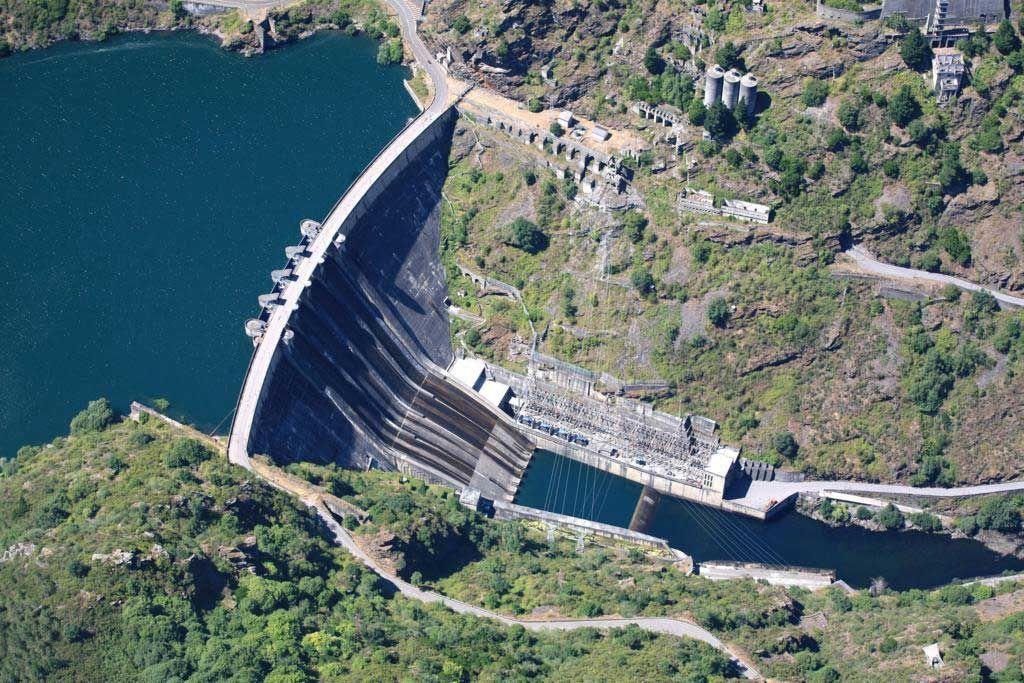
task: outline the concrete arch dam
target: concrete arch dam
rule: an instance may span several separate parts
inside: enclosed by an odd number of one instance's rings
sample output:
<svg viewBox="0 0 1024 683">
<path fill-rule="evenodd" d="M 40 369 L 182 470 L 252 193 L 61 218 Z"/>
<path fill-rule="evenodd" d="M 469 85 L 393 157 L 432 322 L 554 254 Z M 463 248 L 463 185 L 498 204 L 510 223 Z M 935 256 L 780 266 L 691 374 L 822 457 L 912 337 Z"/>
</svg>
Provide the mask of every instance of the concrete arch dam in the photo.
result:
<svg viewBox="0 0 1024 683">
<path fill-rule="evenodd" d="M 444 272 L 439 259 L 441 189 L 448 169 L 448 153 L 456 117 L 454 108 L 438 112 L 424 111 L 359 177 L 314 235 L 288 252 L 293 254 L 272 295 L 260 299 L 267 304 L 258 322 L 250 322 L 257 344 L 239 401 L 229 441 L 229 458 L 248 467 L 250 455 L 265 454 L 278 463 L 303 460 L 361 468 L 397 469 L 458 487 L 470 487 L 495 500 L 511 500 L 533 448 L 509 418 L 448 377 L 445 371 L 452 359 Z"/>
</svg>

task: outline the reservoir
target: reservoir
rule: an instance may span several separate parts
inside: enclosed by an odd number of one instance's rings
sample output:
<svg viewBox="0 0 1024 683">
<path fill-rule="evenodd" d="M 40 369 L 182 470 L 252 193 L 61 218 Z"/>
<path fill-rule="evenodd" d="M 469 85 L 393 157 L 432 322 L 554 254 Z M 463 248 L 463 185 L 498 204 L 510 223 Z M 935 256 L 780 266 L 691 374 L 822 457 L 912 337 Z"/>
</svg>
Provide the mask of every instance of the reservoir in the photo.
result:
<svg viewBox="0 0 1024 683">
<path fill-rule="evenodd" d="M 43 442 L 65 433 L 71 417 L 90 400 L 105 395 L 124 411 L 131 400 L 168 399 L 171 413 L 208 430 L 227 426 L 252 348 L 242 323 L 257 313 L 257 296 L 271 289 L 270 271 L 284 265 L 284 246 L 298 242 L 300 218 L 321 219 L 357 174 L 417 110 L 402 87 L 403 68 L 378 66 L 375 41 L 328 33 L 249 59 L 221 50 L 214 41 L 195 34 L 126 35 L 101 44 L 67 43 L 0 61 L 0 242 L 0 288 L 6 296 L 0 329 L 0 455 L 13 455 L 21 445 Z"/>
<path fill-rule="evenodd" d="M 957 578 L 965 579 L 1024 570 L 1024 560 L 997 554 L 978 541 L 916 531 L 876 532 L 854 526 L 834 528 L 792 511 L 772 521 L 762 522 L 663 495 L 654 520 L 646 533 L 666 539 L 670 545 L 694 557 L 695 561 L 725 560 L 794 565 L 835 569 L 838 577 L 856 588 L 867 587 L 874 577 L 884 577 L 891 587 L 900 589 L 936 587 Z M 642 487 L 635 483 L 544 450 L 537 450 L 520 485 L 516 500 L 520 504 L 627 528 Z"/>
</svg>

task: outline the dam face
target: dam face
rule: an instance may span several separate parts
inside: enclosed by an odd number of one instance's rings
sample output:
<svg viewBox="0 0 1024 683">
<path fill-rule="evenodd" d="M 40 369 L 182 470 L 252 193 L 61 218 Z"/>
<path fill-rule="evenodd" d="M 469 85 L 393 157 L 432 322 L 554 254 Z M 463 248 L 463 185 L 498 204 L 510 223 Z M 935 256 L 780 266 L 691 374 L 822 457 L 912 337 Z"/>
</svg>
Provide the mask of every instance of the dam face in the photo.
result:
<svg viewBox="0 0 1024 683">
<path fill-rule="evenodd" d="M 474 488 L 493 499 L 510 500 L 533 449 L 511 422 L 462 386 L 447 379 L 443 370 L 452 360 L 444 273 L 439 258 L 441 188 L 448 170 L 448 154 L 456 116 L 451 112 L 437 120 L 381 177 L 343 225 L 340 246 L 327 249 L 289 315 L 286 334 L 278 342 L 254 413 L 246 451 L 251 454 L 265 454 L 278 462 L 304 460 L 360 468 L 398 469 L 456 486 Z"/>
</svg>

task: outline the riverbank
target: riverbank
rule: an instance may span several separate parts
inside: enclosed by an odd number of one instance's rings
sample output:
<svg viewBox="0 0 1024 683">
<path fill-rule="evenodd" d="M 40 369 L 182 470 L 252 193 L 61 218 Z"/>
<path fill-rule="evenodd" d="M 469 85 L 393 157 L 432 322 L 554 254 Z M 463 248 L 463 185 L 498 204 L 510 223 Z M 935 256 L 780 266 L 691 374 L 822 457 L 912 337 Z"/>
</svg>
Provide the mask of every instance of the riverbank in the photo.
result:
<svg viewBox="0 0 1024 683">
<path fill-rule="evenodd" d="M 36 257 L 12 260 L 0 279 L 12 302 L 0 325 L 12 348 L 0 361 L 4 385 L 0 401 L 0 455 L 11 456 L 24 444 L 43 443 L 64 431 L 76 408 L 104 390 L 118 409 L 126 411 L 131 400 L 168 399 L 172 416 L 208 431 L 227 424 L 252 348 L 242 323 L 258 311 L 257 295 L 270 290 L 269 272 L 285 263 L 284 246 L 296 242 L 301 219 L 323 217 L 357 174 L 418 111 L 401 87 L 405 69 L 377 64 L 377 43 L 328 30 L 287 49 L 271 51 L 258 59 L 242 59 L 194 32 L 132 33 L 102 44 L 67 42 L 0 61 L 0 89 L 5 93 L 0 144 L 8 154 L 0 179 L 12 200 L 0 207 L 0 224 L 22 226 L 3 235 L 5 250 Z"/>
<path fill-rule="evenodd" d="M 744 562 L 835 569 L 838 577 L 856 588 L 867 587 L 875 576 L 884 576 L 892 587 L 901 589 L 937 587 L 958 579 L 994 575 L 1024 568 L 1024 560 L 992 551 L 977 538 L 959 538 L 912 529 L 875 531 L 858 525 L 830 525 L 803 514 L 788 514 L 767 523 L 727 513 L 665 495 L 646 534 L 666 539 L 671 546 L 693 557 L 696 563 L 711 561 Z M 627 526 L 641 489 L 640 485 L 549 452 L 537 451 L 523 478 L 516 500 L 518 504 L 623 527 Z"/>
<path fill-rule="evenodd" d="M 978 529 L 973 533 L 966 533 L 963 527 L 962 517 L 950 517 L 934 510 L 905 505 L 899 501 L 872 499 L 873 504 L 858 504 L 804 494 L 798 498 L 794 512 L 831 527 L 858 527 L 874 532 L 913 530 L 925 533 L 947 536 L 955 540 L 971 540 L 979 542 L 992 551 L 1001 555 L 1024 559 L 1024 541 L 1019 534 L 1008 533 L 990 529 Z M 879 519 L 888 503 L 900 514 L 889 513 L 889 519 Z"/>
<path fill-rule="evenodd" d="M 7 31 L 0 33 L 0 58 L 32 50 L 44 49 L 66 41 L 103 42 L 117 35 L 161 31 L 192 31 L 216 40 L 223 49 L 247 56 L 261 54 L 267 50 L 305 39 L 325 30 L 340 30 L 349 35 L 364 35 L 378 41 L 385 47 L 399 38 L 398 26 L 388 15 L 384 4 L 346 0 L 305 0 L 256 3 L 257 7 L 244 10 L 222 0 L 212 0 L 212 4 L 172 1 L 166 11 L 155 11 L 149 7 L 114 0 L 98 3 L 88 12 L 80 10 L 77 17 L 53 16 L 40 20 L 33 14 L 31 4 L 15 5 L 10 13 L 0 13 L 0 19 L 6 19 Z M 394 48 L 383 63 L 397 63 Z"/>
</svg>

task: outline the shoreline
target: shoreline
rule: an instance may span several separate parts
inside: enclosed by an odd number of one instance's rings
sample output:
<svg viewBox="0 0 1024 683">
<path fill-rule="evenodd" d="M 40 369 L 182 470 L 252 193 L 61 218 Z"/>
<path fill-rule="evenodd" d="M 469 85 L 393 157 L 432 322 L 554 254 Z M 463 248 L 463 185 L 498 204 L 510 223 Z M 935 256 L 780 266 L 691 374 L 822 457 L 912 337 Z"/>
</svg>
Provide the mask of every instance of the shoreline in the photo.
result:
<svg viewBox="0 0 1024 683">
<path fill-rule="evenodd" d="M 811 496 L 801 495 L 791 513 L 801 515 L 816 522 L 835 528 L 844 527 L 858 527 L 875 533 L 916 531 L 921 533 L 947 536 L 954 540 L 972 540 L 980 543 L 989 550 L 1002 556 L 1011 556 L 1024 560 L 1024 537 L 992 530 L 981 530 L 974 535 L 969 535 L 956 527 L 943 525 L 942 529 L 933 531 L 925 530 L 906 522 L 904 527 L 892 530 L 886 529 L 870 519 L 859 519 L 855 513 L 857 507 L 846 503 L 846 507 L 850 512 L 850 519 L 843 521 L 837 521 L 820 514 L 818 499 Z"/>
<path fill-rule="evenodd" d="M 350 26 L 350 30 L 335 26 L 316 26 L 295 36 L 273 41 L 267 47 L 261 48 L 242 42 L 236 43 L 230 42 L 230 36 L 216 28 L 202 24 L 187 25 L 115 27 L 112 33 L 95 36 L 68 35 L 50 41 L 46 43 L 19 50 L 10 50 L 6 54 L 0 53 L 0 63 L 7 58 L 41 52 L 65 43 L 77 43 L 85 45 L 98 45 L 121 36 L 136 34 L 154 34 L 194 33 L 214 41 L 219 49 L 248 58 L 258 56 L 274 50 L 286 48 L 324 32 L 337 32 L 349 37 L 369 37 L 361 23 L 355 20 Z M 407 76 L 402 78 L 403 87 L 406 93 L 417 108 L 422 112 L 425 105 L 414 91 L 411 84 L 416 77 L 415 60 L 410 60 L 403 54 L 402 62 L 389 65 L 403 67 L 408 71 Z M 382 39 L 371 39 L 380 46 Z"/>
</svg>

